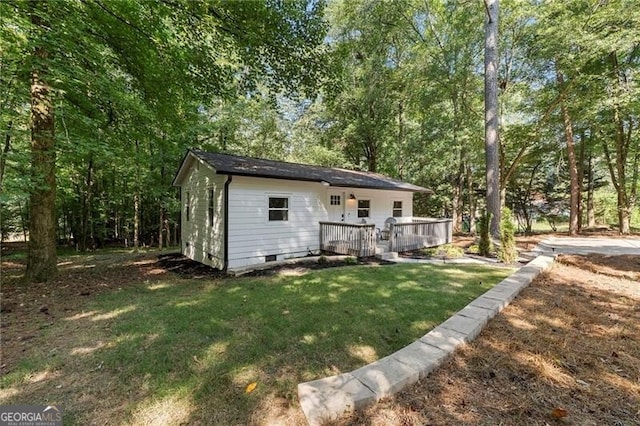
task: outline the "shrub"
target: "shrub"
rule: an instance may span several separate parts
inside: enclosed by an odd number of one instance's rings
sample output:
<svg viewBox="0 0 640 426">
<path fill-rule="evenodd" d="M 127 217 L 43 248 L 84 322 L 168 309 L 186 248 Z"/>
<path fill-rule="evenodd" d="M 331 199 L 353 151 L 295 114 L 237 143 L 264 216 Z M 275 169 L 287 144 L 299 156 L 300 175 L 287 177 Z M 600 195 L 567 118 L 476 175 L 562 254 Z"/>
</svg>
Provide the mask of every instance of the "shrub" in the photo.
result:
<svg viewBox="0 0 640 426">
<path fill-rule="evenodd" d="M 357 258 L 353 257 L 346 257 L 344 260 L 345 264 L 352 265 L 354 265 L 358 263 L 358 262 Z"/>
<path fill-rule="evenodd" d="M 501 246 L 498 251 L 498 258 L 504 263 L 510 264 L 516 261 L 518 254 L 515 242 L 515 227 L 513 223 L 512 212 L 506 207 L 502 212 L 500 235 L 501 242 Z"/>
<path fill-rule="evenodd" d="M 478 254 L 479 252 L 479 247 L 477 244 L 473 244 L 467 248 L 467 252 L 473 254 Z"/>
<path fill-rule="evenodd" d="M 438 255 L 438 249 L 434 247 L 431 247 L 427 248 L 421 248 L 419 251 L 422 255 L 432 257 Z"/>
<path fill-rule="evenodd" d="M 491 213 L 484 210 L 482 215 L 477 225 L 480 229 L 480 239 L 478 247 L 478 253 L 482 256 L 489 256 L 493 250 L 493 245 L 490 236 L 490 229 Z"/>
<path fill-rule="evenodd" d="M 327 257 L 323 254 L 318 259 L 318 263 L 322 265 L 328 263 Z"/>
<path fill-rule="evenodd" d="M 461 248 L 457 246 L 450 244 L 448 244 L 441 247 L 441 248 L 447 256 L 447 257 L 452 258 L 459 258 L 463 256 L 465 251 Z"/>
<path fill-rule="evenodd" d="M 464 250 L 454 245 L 450 244 L 446 244 L 441 246 L 435 247 L 423 248 L 419 250 L 422 255 L 432 257 L 441 256 L 445 256 L 449 258 L 458 258 L 464 256 Z"/>
</svg>

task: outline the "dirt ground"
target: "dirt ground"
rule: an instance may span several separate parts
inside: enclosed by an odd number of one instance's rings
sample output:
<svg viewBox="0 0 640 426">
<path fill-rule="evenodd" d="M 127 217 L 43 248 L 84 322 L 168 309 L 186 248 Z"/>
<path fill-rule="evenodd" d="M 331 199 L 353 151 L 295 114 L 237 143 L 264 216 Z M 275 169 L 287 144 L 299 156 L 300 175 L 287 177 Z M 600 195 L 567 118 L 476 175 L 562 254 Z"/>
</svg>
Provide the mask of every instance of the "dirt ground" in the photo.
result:
<svg viewBox="0 0 640 426">
<path fill-rule="evenodd" d="M 20 282 L 26 264 L 22 261 L 3 260 L 1 265 L 2 269 L 2 277 L 0 291 L 0 337 L 1 341 L 0 356 L 0 375 L 4 374 L 17 364 L 22 355 L 33 341 L 38 341 L 45 329 L 58 320 L 81 312 L 88 298 L 120 288 L 165 278 L 169 272 L 166 268 L 159 266 L 157 254 L 144 254 L 116 253 L 107 255 L 85 255 L 82 263 L 71 260 L 58 262 L 59 273 L 54 280 L 26 285 Z"/>
<path fill-rule="evenodd" d="M 492 425 L 640 425 L 640 256 L 588 256 L 562 255 L 550 270 L 536 280 L 508 307 L 491 322 L 476 341 L 464 347 L 431 375 L 407 390 L 360 413 L 347 416 L 336 423 L 340 425 Z"/>
</svg>

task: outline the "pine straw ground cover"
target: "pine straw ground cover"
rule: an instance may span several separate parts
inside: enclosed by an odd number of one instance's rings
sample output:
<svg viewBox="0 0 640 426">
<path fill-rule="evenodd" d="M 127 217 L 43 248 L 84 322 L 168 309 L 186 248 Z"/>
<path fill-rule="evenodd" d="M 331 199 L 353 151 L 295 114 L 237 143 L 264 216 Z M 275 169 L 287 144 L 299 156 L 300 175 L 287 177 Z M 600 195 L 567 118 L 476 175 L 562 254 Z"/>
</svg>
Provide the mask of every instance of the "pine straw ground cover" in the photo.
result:
<svg viewBox="0 0 640 426">
<path fill-rule="evenodd" d="M 564 255 L 546 272 L 525 289 L 517 299 L 491 322 L 476 341 L 460 350 L 433 374 L 409 389 L 362 412 L 347 416 L 337 423 L 343 425 L 594 425 L 640 425 L 640 256 L 584 256 Z"/>
</svg>

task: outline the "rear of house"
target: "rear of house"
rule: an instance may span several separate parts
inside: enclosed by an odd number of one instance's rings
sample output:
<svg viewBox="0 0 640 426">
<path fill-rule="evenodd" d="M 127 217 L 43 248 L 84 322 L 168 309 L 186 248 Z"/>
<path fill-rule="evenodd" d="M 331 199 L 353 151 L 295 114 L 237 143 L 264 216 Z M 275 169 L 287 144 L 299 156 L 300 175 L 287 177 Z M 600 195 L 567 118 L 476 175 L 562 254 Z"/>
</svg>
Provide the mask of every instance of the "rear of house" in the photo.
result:
<svg viewBox="0 0 640 426">
<path fill-rule="evenodd" d="M 361 225 L 369 233 L 381 231 L 389 217 L 395 217 L 401 222 L 412 221 L 413 192 L 430 192 L 427 189 L 388 178 L 378 174 L 258 159 L 190 150 L 185 157 L 173 183 L 181 188 L 182 210 L 182 253 L 189 258 L 219 269 L 233 269 L 265 262 L 315 254 L 320 251 L 322 243 L 322 226 L 346 224 L 356 228 Z"/>
</svg>

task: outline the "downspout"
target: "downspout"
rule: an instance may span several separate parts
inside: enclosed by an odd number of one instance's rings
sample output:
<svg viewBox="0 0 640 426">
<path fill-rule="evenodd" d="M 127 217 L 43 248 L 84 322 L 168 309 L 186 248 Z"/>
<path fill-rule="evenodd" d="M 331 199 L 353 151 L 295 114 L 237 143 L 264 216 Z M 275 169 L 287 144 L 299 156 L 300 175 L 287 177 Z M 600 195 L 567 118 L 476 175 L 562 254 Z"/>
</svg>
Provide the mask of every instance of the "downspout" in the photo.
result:
<svg viewBox="0 0 640 426">
<path fill-rule="evenodd" d="M 223 271 L 227 271 L 228 267 L 229 259 L 228 253 L 229 241 L 229 219 L 229 186 L 232 181 L 232 175 L 228 175 L 226 181 L 224 185 L 224 256 L 223 263 L 224 261 Z"/>
</svg>

